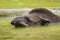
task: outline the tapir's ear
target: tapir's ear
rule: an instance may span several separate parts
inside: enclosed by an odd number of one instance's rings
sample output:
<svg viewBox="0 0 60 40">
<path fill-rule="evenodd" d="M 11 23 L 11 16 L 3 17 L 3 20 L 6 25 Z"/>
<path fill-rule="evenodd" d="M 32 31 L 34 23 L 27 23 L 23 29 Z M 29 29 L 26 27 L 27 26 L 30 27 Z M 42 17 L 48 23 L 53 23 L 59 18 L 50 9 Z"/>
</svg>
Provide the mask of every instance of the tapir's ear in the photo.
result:
<svg viewBox="0 0 60 40">
<path fill-rule="evenodd" d="M 49 20 L 45 18 L 41 18 L 41 25 L 47 25 L 51 22 Z"/>
<path fill-rule="evenodd" d="M 25 18 L 29 23 L 31 21 L 29 17 L 25 17 Z"/>
</svg>

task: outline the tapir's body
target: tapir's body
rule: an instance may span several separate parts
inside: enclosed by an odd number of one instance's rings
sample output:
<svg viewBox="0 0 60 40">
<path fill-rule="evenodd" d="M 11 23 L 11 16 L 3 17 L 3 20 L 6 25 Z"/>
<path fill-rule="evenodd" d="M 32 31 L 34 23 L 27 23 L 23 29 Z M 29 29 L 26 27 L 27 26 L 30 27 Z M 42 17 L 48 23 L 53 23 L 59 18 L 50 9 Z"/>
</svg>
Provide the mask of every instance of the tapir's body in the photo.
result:
<svg viewBox="0 0 60 40">
<path fill-rule="evenodd" d="M 27 14 L 27 15 L 19 17 L 18 19 L 18 17 L 14 19 L 11 23 L 11 24 L 16 26 L 17 28 L 17 25 L 20 26 L 22 25 L 27 26 L 40 25 L 48 25 L 50 23 L 59 23 L 60 21 L 60 17 L 54 14 L 50 11 L 46 9 L 42 8 L 36 8 L 38 9 L 34 9 Z M 14 24 L 14 22 L 15 22 L 15 23 Z"/>
<path fill-rule="evenodd" d="M 35 14 L 39 17 L 41 17 L 47 19 L 52 23 L 55 23 L 60 22 L 60 17 L 54 14 L 50 11 L 46 10 L 48 9 L 41 8 L 39 8 L 37 9 L 32 10 L 29 14 L 32 15 L 32 14 L 35 15 Z"/>
</svg>

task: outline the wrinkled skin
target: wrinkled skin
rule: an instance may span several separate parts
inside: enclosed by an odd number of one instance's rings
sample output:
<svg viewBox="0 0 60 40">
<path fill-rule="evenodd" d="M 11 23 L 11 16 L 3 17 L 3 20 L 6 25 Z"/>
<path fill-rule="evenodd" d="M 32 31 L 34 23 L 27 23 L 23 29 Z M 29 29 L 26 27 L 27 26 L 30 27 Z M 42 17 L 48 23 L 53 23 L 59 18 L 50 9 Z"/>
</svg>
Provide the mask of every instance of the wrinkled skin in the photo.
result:
<svg viewBox="0 0 60 40">
<path fill-rule="evenodd" d="M 29 15 L 30 16 L 27 15 L 25 16 L 23 16 L 15 18 L 11 23 L 13 25 L 15 25 L 15 27 L 27 27 L 36 25 L 40 24 L 38 25 L 48 25 L 49 23 L 49 21 L 45 19 L 41 18 L 40 17 L 37 21 L 35 17 L 35 20 L 34 17 Z"/>
<path fill-rule="evenodd" d="M 27 15 L 19 17 L 17 17 L 10 23 L 16 27 L 27 27 L 31 26 L 40 25 L 44 26 L 49 24 L 52 23 L 59 23 L 60 21 L 60 17 L 54 14 L 48 10 L 43 8 L 36 8 L 38 9 L 34 9 L 27 14 Z"/>
<path fill-rule="evenodd" d="M 11 23 L 13 25 L 15 25 L 15 27 L 19 27 L 19 26 L 23 27 L 28 26 L 27 21 L 25 18 L 26 17 L 18 17 L 14 19 Z"/>
</svg>

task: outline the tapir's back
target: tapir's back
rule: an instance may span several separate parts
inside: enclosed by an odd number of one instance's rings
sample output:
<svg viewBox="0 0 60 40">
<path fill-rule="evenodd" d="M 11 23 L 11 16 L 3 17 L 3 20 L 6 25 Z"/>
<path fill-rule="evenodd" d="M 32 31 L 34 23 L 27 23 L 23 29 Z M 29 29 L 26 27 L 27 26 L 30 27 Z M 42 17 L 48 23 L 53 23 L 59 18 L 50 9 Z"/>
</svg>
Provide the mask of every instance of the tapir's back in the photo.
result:
<svg viewBox="0 0 60 40">
<path fill-rule="evenodd" d="M 36 8 L 38 9 L 33 9 L 33 10 L 29 12 L 29 14 L 33 14 L 34 15 L 35 14 L 39 16 L 43 16 L 42 17 L 44 16 L 44 18 L 48 18 L 51 22 L 55 23 L 56 22 L 60 22 L 60 17 L 59 17 L 51 12 L 51 11 L 48 10 L 43 8 Z"/>
</svg>

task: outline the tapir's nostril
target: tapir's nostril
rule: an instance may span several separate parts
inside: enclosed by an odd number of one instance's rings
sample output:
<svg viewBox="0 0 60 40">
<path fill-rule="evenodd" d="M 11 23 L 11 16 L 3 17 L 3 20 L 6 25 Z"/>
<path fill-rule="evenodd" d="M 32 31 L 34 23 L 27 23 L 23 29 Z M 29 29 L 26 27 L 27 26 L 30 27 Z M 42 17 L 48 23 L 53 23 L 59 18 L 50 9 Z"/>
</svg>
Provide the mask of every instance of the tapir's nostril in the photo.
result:
<svg viewBox="0 0 60 40">
<path fill-rule="evenodd" d="M 14 25 L 16 23 L 12 21 L 11 24 Z"/>
<path fill-rule="evenodd" d="M 13 22 L 10 23 L 13 25 Z"/>
</svg>

